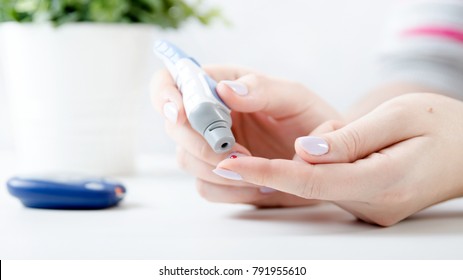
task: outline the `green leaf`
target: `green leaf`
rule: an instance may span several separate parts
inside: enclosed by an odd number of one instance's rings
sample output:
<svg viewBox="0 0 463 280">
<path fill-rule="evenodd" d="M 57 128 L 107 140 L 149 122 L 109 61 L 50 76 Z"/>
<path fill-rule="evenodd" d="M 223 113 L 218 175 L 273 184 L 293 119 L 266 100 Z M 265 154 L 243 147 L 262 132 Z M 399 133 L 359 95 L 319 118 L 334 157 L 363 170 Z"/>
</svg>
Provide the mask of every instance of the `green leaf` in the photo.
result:
<svg viewBox="0 0 463 280">
<path fill-rule="evenodd" d="M 0 0 L 0 22 L 13 21 L 21 22 L 44 21 L 49 21 L 58 26 L 64 24 L 74 22 L 94 22 L 117 23 L 142 23 L 155 25 L 165 28 L 178 28 L 190 18 L 196 19 L 200 22 L 205 25 L 209 24 L 215 18 L 223 18 L 219 9 L 213 8 L 203 9 L 203 1 L 198 0 L 192 4 L 188 4 L 192 1 L 178 0 Z"/>
</svg>

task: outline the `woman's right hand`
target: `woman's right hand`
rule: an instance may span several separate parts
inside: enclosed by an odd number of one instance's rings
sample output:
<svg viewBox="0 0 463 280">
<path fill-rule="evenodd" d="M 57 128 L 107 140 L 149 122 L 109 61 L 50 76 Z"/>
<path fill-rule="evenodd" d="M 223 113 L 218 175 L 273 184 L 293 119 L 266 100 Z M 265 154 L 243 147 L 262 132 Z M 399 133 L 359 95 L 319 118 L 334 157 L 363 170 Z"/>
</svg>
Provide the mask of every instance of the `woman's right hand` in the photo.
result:
<svg viewBox="0 0 463 280">
<path fill-rule="evenodd" d="M 345 125 L 335 122 L 328 122 L 321 126 L 309 136 L 298 139 L 295 143 L 296 152 L 306 163 L 297 162 L 289 160 L 271 160 L 255 157 L 223 160 L 217 167 L 241 177 L 244 182 L 261 184 L 302 197 L 331 201 L 364 221 L 385 226 L 390 226 L 425 208 L 450 199 L 463 197 L 463 152 L 461 148 L 463 141 L 463 102 L 442 95 L 426 93 L 411 93 L 389 100 L 361 118 Z"/>
<path fill-rule="evenodd" d="M 243 68 L 219 66 L 203 67 L 211 77 L 218 81 L 217 91 L 221 98 L 232 110 L 232 130 L 236 139 L 231 155 L 238 156 L 247 156 L 252 155 L 271 159 L 275 158 L 290 159 L 294 156 L 294 142 L 297 137 L 309 134 L 312 130 L 325 121 L 340 118 L 339 114 L 323 100 L 299 83 L 270 77 Z M 291 206 L 313 204 L 312 200 L 303 199 L 292 195 L 279 192 L 268 192 L 267 188 L 220 177 L 212 172 L 217 164 L 229 156 L 214 153 L 202 136 L 192 129 L 187 120 L 183 106 L 182 97 L 169 73 L 165 69 L 155 74 L 152 86 L 152 97 L 155 109 L 166 117 L 166 129 L 168 134 L 177 144 L 177 160 L 183 168 L 197 177 L 197 186 L 201 195 L 210 201 L 234 203 L 248 203 L 260 206 Z"/>
</svg>

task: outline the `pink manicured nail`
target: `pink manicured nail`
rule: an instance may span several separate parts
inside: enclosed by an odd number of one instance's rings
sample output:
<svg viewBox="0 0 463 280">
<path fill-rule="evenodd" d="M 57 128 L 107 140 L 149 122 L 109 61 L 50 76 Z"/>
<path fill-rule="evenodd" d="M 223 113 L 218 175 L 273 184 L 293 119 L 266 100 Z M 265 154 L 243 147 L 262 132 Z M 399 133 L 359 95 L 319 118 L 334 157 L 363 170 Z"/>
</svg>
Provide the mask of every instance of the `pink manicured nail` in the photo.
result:
<svg viewBox="0 0 463 280">
<path fill-rule="evenodd" d="M 232 180 L 240 181 L 242 180 L 242 176 L 235 172 L 228 170 L 217 168 L 211 171 L 215 173 L 215 174 L 224 178 Z"/>
<path fill-rule="evenodd" d="M 329 146 L 327 142 L 322 138 L 313 136 L 309 136 L 305 137 L 301 137 L 297 139 L 304 150 L 311 155 L 318 156 L 326 154 L 329 150 Z"/>
<path fill-rule="evenodd" d="M 277 190 L 267 187 L 263 186 L 264 187 L 260 187 L 259 190 L 259 191 L 264 194 L 268 194 L 276 192 Z"/>
<path fill-rule="evenodd" d="M 248 90 L 246 86 L 242 83 L 234 81 L 225 80 L 220 82 L 226 85 L 232 89 L 237 95 L 244 96 L 248 94 Z"/>
</svg>

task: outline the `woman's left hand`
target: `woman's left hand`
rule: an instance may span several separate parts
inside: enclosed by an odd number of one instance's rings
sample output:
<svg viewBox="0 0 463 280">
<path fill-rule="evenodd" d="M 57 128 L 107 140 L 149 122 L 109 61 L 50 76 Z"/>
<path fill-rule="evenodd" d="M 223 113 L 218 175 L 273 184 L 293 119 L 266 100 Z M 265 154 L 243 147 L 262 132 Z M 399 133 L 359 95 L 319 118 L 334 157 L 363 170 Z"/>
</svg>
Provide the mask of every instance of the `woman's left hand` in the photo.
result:
<svg viewBox="0 0 463 280">
<path fill-rule="evenodd" d="M 153 99 L 156 109 L 166 116 L 166 131 L 177 143 L 177 156 L 178 162 L 182 168 L 197 177 L 197 188 L 199 193 L 208 200 L 216 202 L 239 203 L 253 204 L 260 207 L 293 206 L 311 205 L 318 202 L 304 199 L 286 193 L 276 192 L 250 184 L 228 180 L 217 176 L 212 171 L 219 162 L 228 157 L 236 157 L 240 155 L 253 155 L 268 158 L 282 158 L 291 159 L 294 155 L 293 145 L 296 138 L 305 135 L 327 120 L 340 117 L 336 110 L 327 103 L 320 97 L 299 83 L 269 76 L 244 68 L 232 66 L 205 66 L 205 71 L 218 82 L 217 93 L 232 111 L 231 115 L 233 124 L 232 130 L 237 143 L 232 147 L 233 154 L 218 154 L 214 152 L 203 138 L 192 128 L 187 120 L 186 114 L 181 94 L 170 75 L 166 70 L 158 72 L 153 81 Z"/>
<path fill-rule="evenodd" d="M 237 173 L 237 177 L 246 182 L 269 187 L 305 198 L 332 201 L 362 220 L 384 226 L 392 225 L 428 206 L 463 195 L 463 102 L 439 95 L 421 93 L 423 94 L 407 94 L 387 101 L 365 116 L 341 128 L 338 123 L 328 123 L 323 125 L 308 137 L 300 137 L 295 143 L 297 155 L 302 158 L 304 162 L 276 159 L 272 160 L 254 157 L 245 157 L 234 159 L 227 159 L 219 163 L 217 167 Z"/>
</svg>

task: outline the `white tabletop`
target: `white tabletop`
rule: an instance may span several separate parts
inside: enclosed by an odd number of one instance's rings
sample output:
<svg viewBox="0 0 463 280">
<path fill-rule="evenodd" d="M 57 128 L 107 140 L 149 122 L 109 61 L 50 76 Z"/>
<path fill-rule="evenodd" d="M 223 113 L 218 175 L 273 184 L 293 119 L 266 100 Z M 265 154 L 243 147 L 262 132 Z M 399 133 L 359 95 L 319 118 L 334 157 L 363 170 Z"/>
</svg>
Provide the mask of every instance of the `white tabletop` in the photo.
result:
<svg viewBox="0 0 463 280">
<path fill-rule="evenodd" d="M 119 207 L 107 210 L 89 211 L 70 211 L 29 209 L 22 206 L 19 201 L 8 194 L 3 181 L 14 173 L 4 156 L 0 158 L 0 177 L 2 184 L 0 191 L 0 259 L 211 259 L 463 259 L 463 200 L 459 199 L 432 207 L 393 227 L 383 228 L 358 222 L 349 214 L 330 204 L 305 208 L 257 210 L 250 206 L 207 203 L 195 192 L 194 179 L 178 170 L 172 158 L 160 156 L 142 159 L 142 167 L 136 176 L 121 179 L 128 188 L 128 195 Z"/>
</svg>

